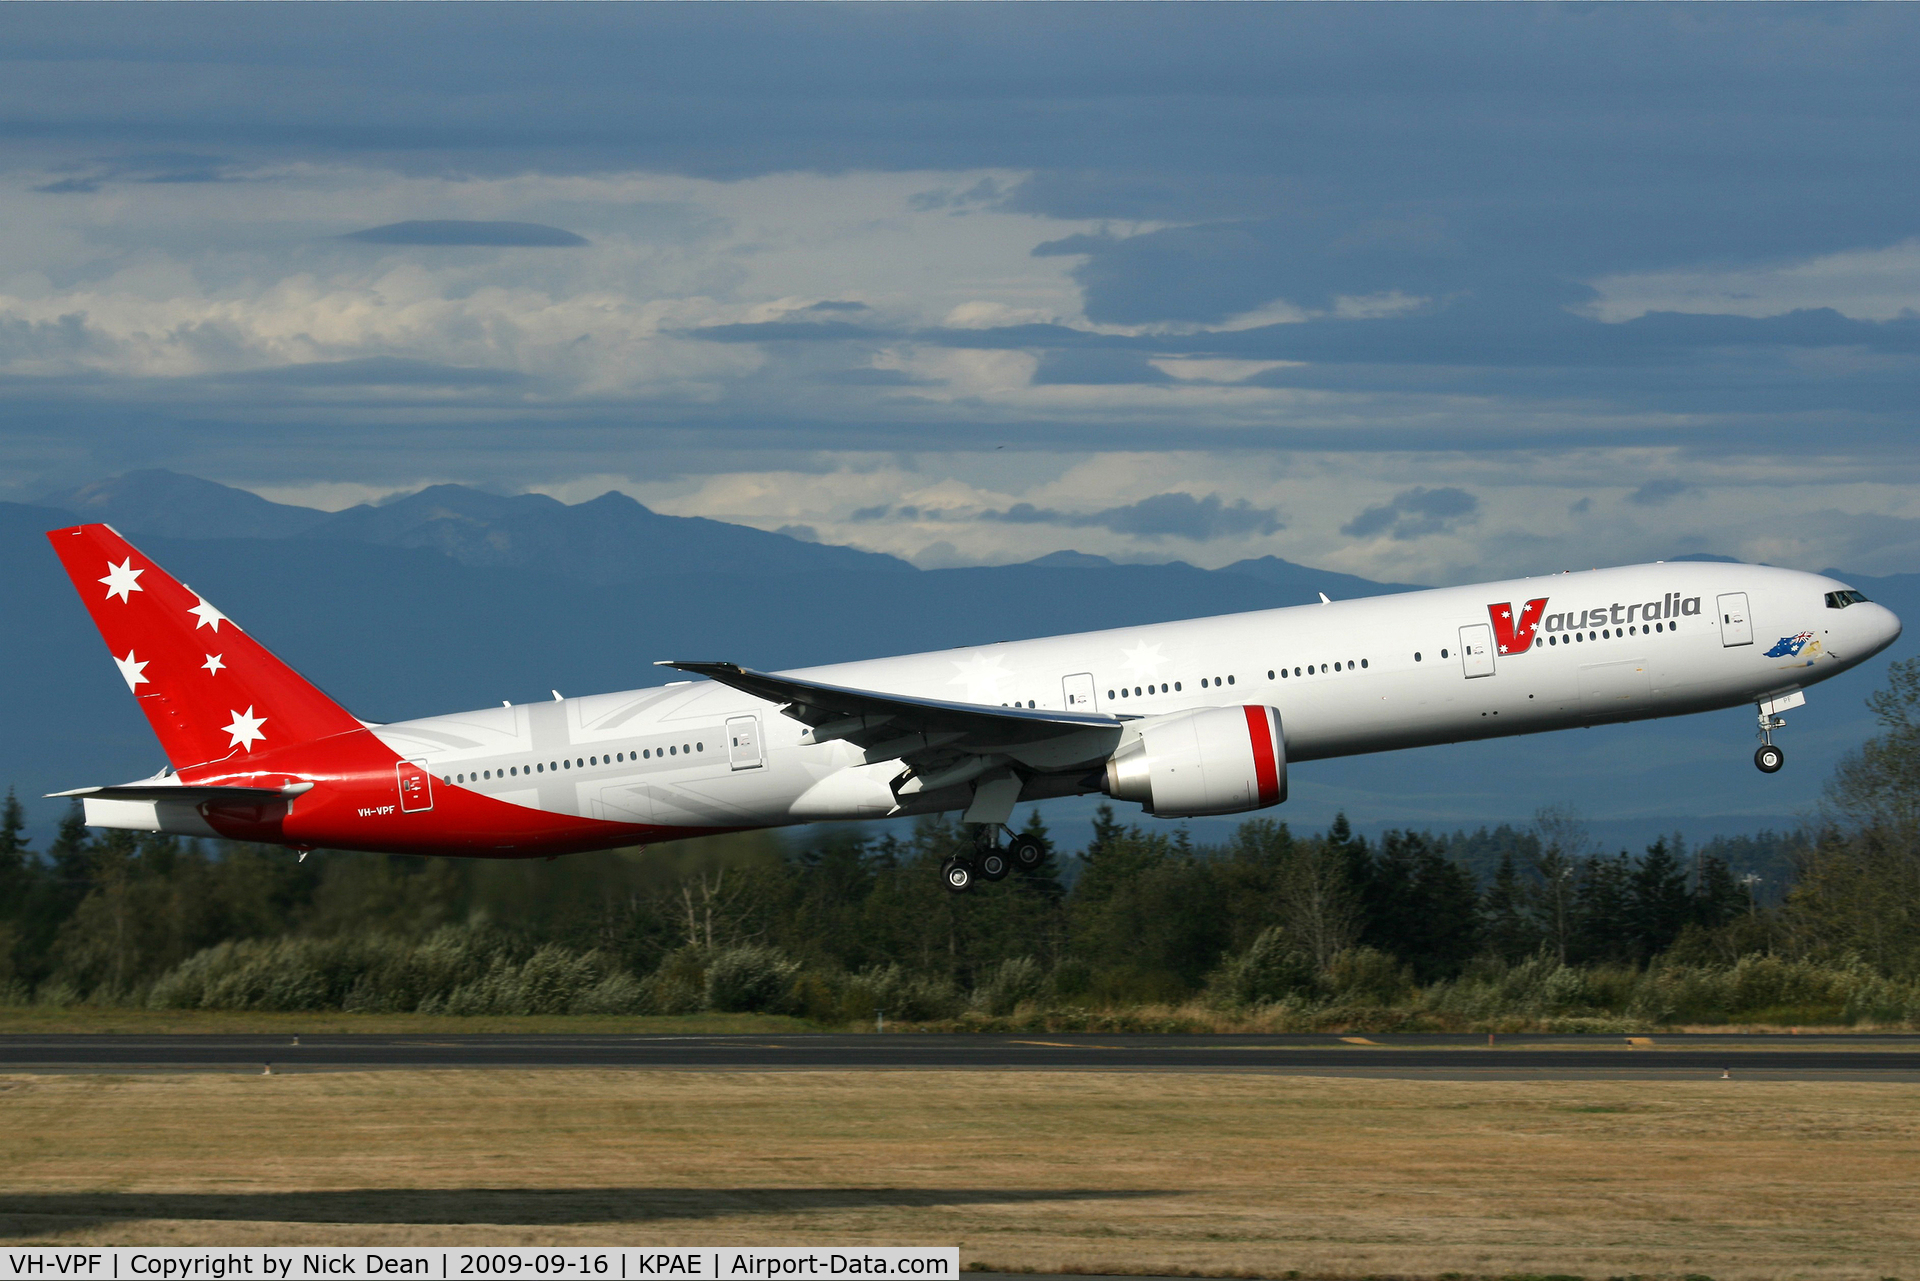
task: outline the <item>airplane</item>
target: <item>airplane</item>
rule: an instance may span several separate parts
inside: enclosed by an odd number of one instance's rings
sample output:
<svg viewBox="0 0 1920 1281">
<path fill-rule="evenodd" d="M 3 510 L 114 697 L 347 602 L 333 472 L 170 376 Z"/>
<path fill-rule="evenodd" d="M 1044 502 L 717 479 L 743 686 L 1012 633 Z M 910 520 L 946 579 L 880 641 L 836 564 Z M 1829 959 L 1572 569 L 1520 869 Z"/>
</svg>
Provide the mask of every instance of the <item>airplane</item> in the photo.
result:
<svg viewBox="0 0 1920 1281">
<path fill-rule="evenodd" d="M 1284 802 L 1290 763 L 1707 711 L 1753 703 L 1758 715 L 1757 768 L 1773 774 L 1785 761 L 1772 736 L 1809 687 L 1859 665 L 1901 635 L 1900 619 L 1846 584 L 1818 574 L 1732 562 L 1655 563 L 1260 611 L 768 673 L 718 660 L 659 663 L 701 680 L 379 724 L 359 720 L 105 524 L 84 524 L 47 534 L 170 763 L 151 778 L 53 794 L 81 799 L 87 825 L 315 848 L 494 858 L 538 857 L 796 824 L 958 811 L 975 839 L 940 870 L 955 892 L 1039 865 L 1045 850 L 1030 836 L 1001 841 L 1018 803 L 1099 792 L 1164 819 L 1246 813 Z"/>
</svg>

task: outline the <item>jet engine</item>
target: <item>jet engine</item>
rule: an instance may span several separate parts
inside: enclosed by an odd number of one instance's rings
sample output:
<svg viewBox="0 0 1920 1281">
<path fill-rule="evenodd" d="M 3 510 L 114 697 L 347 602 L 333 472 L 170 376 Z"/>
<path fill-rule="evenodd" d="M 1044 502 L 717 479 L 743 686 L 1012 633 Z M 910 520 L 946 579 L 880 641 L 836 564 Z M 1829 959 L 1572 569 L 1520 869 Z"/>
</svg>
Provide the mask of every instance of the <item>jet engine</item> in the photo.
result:
<svg viewBox="0 0 1920 1281">
<path fill-rule="evenodd" d="M 1287 796 L 1286 756 L 1279 711 L 1268 706 L 1242 705 L 1179 713 L 1140 722 L 1138 737 L 1115 754 L 1106 765 L 1106 792 L 1117 799 L 1136 801 L 1157 817 L 1197 817 L 1242 812 L 1280 804 Z"/>
</svg>

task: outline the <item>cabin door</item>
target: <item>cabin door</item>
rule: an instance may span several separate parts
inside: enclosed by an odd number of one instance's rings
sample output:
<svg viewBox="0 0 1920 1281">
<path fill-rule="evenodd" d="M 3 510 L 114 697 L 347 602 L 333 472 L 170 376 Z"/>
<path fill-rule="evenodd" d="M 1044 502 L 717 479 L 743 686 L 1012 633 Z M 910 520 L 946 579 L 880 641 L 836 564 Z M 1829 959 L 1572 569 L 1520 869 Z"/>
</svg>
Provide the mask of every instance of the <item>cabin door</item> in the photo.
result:
<svg viewBox="0 0 1920 1281">
<path fill-rule="evenodd" d="M 417 812 L 431 810 L 433 805 L 430 774 L 420 763 L 402 760 L 396 766 L 400 806 L 402 812 Z"/>
<path fill-rule="evenodd" d="M 1085 712 L 1097 711 L 1094 680 L 1092 674 L 1082 673 L 1063 677 L 1063 696 L 1065 710 Z"/>
<path fill-rule="evenodd" d="M 761 767 L 763 761 L 757 716 L 746 715 L 727 719 L 726 726 L 729 742 L 729 756 L 731 768 L 736 771 Z"/>
<path fill-rule="evenodd" d="M 1717 603 L 1724 647 L 1731 647 L 1753 644 L 1752 627 L 1748 612 L 1748 599 L 1745 593 L 1721 594 L 1717 599 Z"/>
<path fill-rule="evenodd" d="M 1491 628 L 1489 624 L 1475 624 L 1460 628 L 1459 634 L 1460 652 L 1464 676 L 1468 678 L 1491 676 L 1495 672 Z"/>
</svg>

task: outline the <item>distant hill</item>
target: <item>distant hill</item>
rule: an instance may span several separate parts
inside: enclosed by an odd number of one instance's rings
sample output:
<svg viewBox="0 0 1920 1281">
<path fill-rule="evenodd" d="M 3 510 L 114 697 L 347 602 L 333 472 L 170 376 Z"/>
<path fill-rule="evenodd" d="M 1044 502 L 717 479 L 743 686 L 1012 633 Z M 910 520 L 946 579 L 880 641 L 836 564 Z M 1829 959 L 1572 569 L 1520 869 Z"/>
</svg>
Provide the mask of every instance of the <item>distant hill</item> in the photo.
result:
<svg viewBox="0 0 1920 1281">
<path fill-rule="evenodd" d="M 437 485 L 383 504 L 363 505 L 332 513 L 270 502 L 244 491 L 164 470 L 135 471 L 45 499 L 42 505 L 67 509 L 83 519 L 108 522 L 126 536 L 157 535 L 176 539 L 293 538 L 433 550 L 465 565 L 533 569 L 600 585 L 627 583 L 664 573 L 753 572 L 916 572 L 906 561 L 886 555 L 806 542 L 783 535 L 713 520 L 662 515 L 615 491 L 573 506 L 536 493 L 505 497 L 457 485 Z"/>
</svg>

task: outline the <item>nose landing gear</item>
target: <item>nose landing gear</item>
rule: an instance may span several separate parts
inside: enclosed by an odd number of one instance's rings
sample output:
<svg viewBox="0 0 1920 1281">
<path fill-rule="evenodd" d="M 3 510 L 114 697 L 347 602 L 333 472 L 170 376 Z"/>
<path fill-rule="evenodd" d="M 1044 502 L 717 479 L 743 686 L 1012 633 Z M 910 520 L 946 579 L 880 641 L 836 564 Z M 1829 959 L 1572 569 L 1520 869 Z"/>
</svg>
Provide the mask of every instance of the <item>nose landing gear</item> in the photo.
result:
<svg viewBox="0 0 1920 1281">
<path fill-rule="evenodd" d="M 1754 758 L 1756 766 L 1762 773 L 1771 774 L 1778 772 L 1784 764 L 1784 750 L 1772 743 L 1772 732 L 1785 726 L 1785 719 L 1777 713 L 1790 708 L 1805 705 L 1804 693 L 1796 692 L 1763 701 L 1758 704 L 1758 732 L 1763 744 L 1756 750 Z"/>
</svg>

